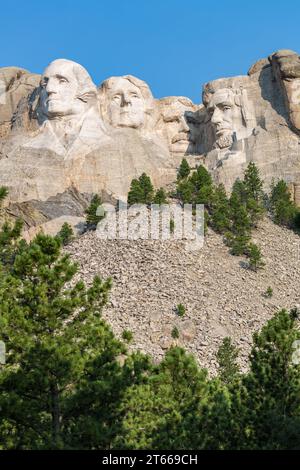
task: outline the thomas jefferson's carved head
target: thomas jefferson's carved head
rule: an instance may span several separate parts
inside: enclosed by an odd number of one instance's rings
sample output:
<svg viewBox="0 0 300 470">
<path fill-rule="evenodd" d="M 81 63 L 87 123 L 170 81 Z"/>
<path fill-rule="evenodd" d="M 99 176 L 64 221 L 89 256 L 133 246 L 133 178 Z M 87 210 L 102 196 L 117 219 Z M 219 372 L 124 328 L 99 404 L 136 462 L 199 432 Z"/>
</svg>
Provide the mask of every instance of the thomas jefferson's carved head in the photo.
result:
<svg viewBox="0 0 300 470">
<path fill-rule="evenodd" d="M 104 120 L 112 126 L 116 128 L 129 127 L 137 129 L 145 128 L 149 127 L 149 118 L 154 108 L 154 102 L 152 94 L 147 84 L 133 76 L 128 75 L 121 77 L 112 77 L 104 81 L 100 87 L 99 91 L 101 112 Z"/>
</svg>

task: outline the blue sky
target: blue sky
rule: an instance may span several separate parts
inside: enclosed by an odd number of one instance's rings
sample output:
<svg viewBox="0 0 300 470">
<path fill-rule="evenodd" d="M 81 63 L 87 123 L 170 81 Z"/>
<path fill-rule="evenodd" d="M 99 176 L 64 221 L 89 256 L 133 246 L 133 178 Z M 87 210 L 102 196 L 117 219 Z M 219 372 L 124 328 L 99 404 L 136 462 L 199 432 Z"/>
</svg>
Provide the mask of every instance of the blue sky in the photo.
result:
<svg viewBox="0 0 300 470">
<path fill-rule="evenodd" d="M 199 104 L 202 84 L 207 81 L 226 76 L 245 74 L 252 63 L 278 49 L 287 48 L 297 50 L 300 54 L 300 0 L 255 0 L 249 1 L 239 0 L 113 0 L 50 0 L 46 1 L 38 0 L 14 0 L 10 2 L 1 2 L 0 21 L 0 35 L 1 43 L 0 66 L 17 65 L 39 74 L 51 60 L 58 58 L 66 58 L 74 60 L 86 67 L 97 85 L 104 79 L 114 75 L 132 74 L 147 81 L 156 97 L 171 95 L 185 95 Z"/>
</svg>

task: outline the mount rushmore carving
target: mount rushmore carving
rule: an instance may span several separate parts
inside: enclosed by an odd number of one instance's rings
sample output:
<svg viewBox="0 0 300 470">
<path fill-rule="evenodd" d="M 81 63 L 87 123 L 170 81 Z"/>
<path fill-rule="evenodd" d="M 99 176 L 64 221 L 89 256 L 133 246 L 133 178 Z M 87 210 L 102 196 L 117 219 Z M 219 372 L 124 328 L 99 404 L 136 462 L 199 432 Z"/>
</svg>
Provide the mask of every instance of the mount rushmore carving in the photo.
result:
<svg viewBox="0 0 300 470">
<path fill-rule="evenodd" d="M 267 186 L 275 178 L 283 178 L 288 182 L 296 202 L 300 204 L 300 161 L 299 146 L 300 124 L 300 57 L 293 51 L 281 50 L 254 64 L 245 76 L 218 79 L 205 84 L 202 89 L 203 104 L 196 105 L 187 97 L 171 97 L 155 99 L 148 85 L 143 81 L 130 75 L 108 78 L 97 87 L 84 67 L 70 60 L 60 59 L 53 61 L 40 76 L 16 67 L 0 67 L 0 184 L 9 187 L 8 212 L 14 216 L 22 215 L 28 226 L 39 225 L 62 216 L 82 216 L 83 210 L 92 194 L 99 193 L 106 200 L 125 199 L 132 179 L 144 172 L 150 175 L 156 187 L 164 186 L 174 181 L 181 158 L 186 157 L 193 168 L 201 162 L 210 170 L 217 182 L 222 182 L 228 191 L 236 178 L 241 176 L 249 161 L 254 161 L 259 168 Z"/>
</svg>

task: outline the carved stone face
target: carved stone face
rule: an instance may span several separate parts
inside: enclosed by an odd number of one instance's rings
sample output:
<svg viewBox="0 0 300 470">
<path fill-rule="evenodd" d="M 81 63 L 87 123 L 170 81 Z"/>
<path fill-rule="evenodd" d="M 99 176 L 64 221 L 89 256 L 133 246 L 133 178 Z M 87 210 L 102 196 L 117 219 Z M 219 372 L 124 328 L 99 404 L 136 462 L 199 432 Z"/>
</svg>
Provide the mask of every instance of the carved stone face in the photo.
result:
<svg viewBox="0 0 300 470">
<path fill-rule="evenodd" d="M 160 100 L 163 123 L 163 133 L 168 142 L 169 148 L 172 153 L 185 155 L 186 154 L 194 152 L 197 139 L 198 128 L 198 124 L 195 112 L 195 107 L 187 98 L 181 98 L 173 97 Z"/>
<path fill-rule="evenodd" d="M 68 60 L 60 59 L 51 63 L 44 72 L 41 79 L 41 90 L 40 99 L 43 112 L 51 119 L 59 117 L 83 114 L 86 108 L 86 101 L 81 99 L 81 95 L 87 91 L 86 84 L 90 81 L 90 88 L 92 89 L 93 85 L 87 73 L 80 65 Z"/>
<path fill-rule="evenodd" d="M 128 127 L 139 128 L 143 126 L 145 118 L 145 106 L 143 97 L 140 89 L 128 80 L 121 77 L 115 79 L 111 87 L 107 91 L 107 111 L 110 124 L 114 127 Z"/>
<path fill-rule="evenodd" d="M 239 108 L 235 103 L 234 94 L 230 89 L 220 89 L 212 95 L 207 107 L 207 110 L 216 135 L 216 142 L 220 148 L 231 146 L 233 132 L 236 131 L 239 119 L 241 122 L 241 112 Z"/>
</svg>

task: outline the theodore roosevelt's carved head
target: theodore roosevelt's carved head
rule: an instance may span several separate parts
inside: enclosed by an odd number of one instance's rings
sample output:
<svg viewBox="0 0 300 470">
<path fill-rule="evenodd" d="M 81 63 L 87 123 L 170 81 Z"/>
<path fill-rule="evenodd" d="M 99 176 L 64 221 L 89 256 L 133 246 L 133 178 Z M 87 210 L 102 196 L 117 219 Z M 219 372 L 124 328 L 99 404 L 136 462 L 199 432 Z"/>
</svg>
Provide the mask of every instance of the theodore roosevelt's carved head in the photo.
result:
<svg viewBox="0 0 300 470">
<path fill-rule="evenodd" d="M 197 107 L 187 97 L 167 97 L 159 100 L 160 113 L 161 115 L 160 127 L 164 136 L 168 143 L 171 153 L 184 155 L 188 153 L 194 153 L 196 145 L 199 127 L 197 116 Z"/>
</svg>

